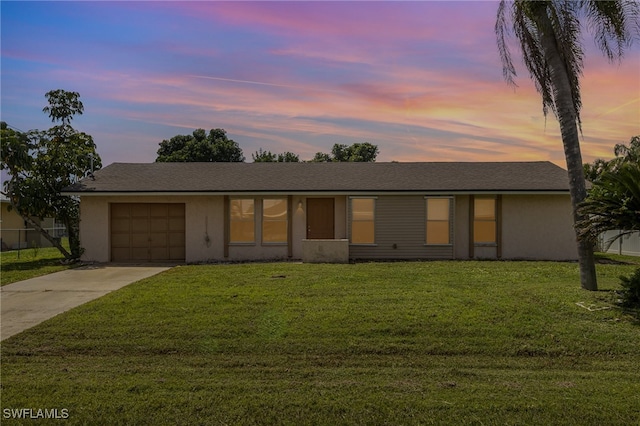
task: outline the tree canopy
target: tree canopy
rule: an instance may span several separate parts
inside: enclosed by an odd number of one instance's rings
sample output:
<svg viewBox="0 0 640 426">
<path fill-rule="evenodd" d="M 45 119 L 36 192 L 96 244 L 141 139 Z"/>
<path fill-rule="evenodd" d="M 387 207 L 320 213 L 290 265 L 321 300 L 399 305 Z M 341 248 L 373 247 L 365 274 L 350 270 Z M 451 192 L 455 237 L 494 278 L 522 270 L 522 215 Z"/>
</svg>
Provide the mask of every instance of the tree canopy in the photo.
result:
<svg viewBox="0 0 640 426">
<path fill-rule="evenodd" d="M 314 157 L 311 161 L 314 162 L 375 162 L 377 156 L 379 152 L 377 145 L 374 145 L 368 142 L 363 143 L 355 143 L 351 145 L 339 144 L 334 144 L 330 154 L 320 152 L 316 153 Z"/>
<path fill-rule="evenodd" d="M 245 159 L 242 150 L 234 140 L 228 138 L 225 129 L 211 129 L 208 134 L 202 129 L 197 129 L 190 135 L 177 135 L 168 140 L 163 140 L 160 144 L 157 154 L 156 162 L 243 162 Z"/>
<path fill-rule="evenodd" d="M 83 113 L 84 108 L 79 93 L 60 90 L 54 90 L 46 94 L 49 105 L 43 109 L 56 125 L 45 131 L 32 130 L 25 133 L 11 129 L 4 121 L 0 127 L 2 142 L 0 168 L 8 171 L 10 178 L 4 185 L 3 194 L 8 198 L 13 209 L 31 226 L 37 230 L 69 259 L 78 258 L 81 254 L 79 238 L 79 202 L 77 198 L 62 195 L 61 191 L 66 187 L 76 182 L 87 173 L 101 167 L 101 161 L 92 137 L 85 133 L 76 131 L 70 124 L 74 117 Z M 54 217 L 65 225 L 69 236 L 70 252 L 63 248 L 59 241 L 42 228 L 37 220 L 47 217 Z"/>
<path fill-rule="evenodd" d="M 640 231 L 640 160 L 640 136 L 634 136 L 628 146 L 621 144 L 616 145 L 614 149 L 615 157 L 610 161 L 597 160 L 590 165 L 584 165 L 592 182 L 592 187 L 589 191 L 587 198 L 581 203 L 580 208 L 583 218 L 576 224 L 582 238 L 592 243 L 596 241 L 604 231 L 616 230 L 621 232 L 605 243 L 609 246 L 615 241 L 623 236 Z"/>
<path fill-rule="evenodd" d="M 252 158 L 254 162 L 301 162 L 298 155 L 288 151 L 280 154 L 274 154 L 269 151 L 265 151 L 261 148 L 254 154 L 252 154 Z"/>
</svg>

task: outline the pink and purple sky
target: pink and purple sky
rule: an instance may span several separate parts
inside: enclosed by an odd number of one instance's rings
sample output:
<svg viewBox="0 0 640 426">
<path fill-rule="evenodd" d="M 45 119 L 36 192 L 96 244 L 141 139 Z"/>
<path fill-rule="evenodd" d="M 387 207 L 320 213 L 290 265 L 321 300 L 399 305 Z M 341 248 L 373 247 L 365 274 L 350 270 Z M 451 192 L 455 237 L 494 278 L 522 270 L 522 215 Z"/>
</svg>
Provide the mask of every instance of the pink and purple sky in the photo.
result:
<svg viewBox="0 0 640 426">
<path fill-rule="evenodd" d="M 224 128 L 243 150 L 248 162 L 259 148 L 275 152 L 292 151 L 309 160 L 318 151 L 329 152 L 334 143 L 370 142 L 379 146 L 378 161 L 552 161 L 564 167 L 564 155 L 555 116 L 543 117 L 540 99 L 518 55 L 518 86 L 515 90 L 504 82 L 494 34 L 497 1 L 348 2 L 1 2 L 1 119 L 18 130 L 46 129 L 52 125 L 43 111 L 46 91 L 60 89 L 80 92 L 86 113 L 72 122 L 76 129 L 93 135 L 104 165 L 114 162 L 153 162 L 160 142 L 178 134 L 190 134 L 195 128 Z M 640 39 L 627 53 L 622 63 L 611 64 L 600 54 L 591 38 L 585 38 L 586 62 L 582 83 L 583 155 L 585 162 L 599 157 L 611 158 L 614 144 L 627 142 L 640 132 Z"/>
</svg>

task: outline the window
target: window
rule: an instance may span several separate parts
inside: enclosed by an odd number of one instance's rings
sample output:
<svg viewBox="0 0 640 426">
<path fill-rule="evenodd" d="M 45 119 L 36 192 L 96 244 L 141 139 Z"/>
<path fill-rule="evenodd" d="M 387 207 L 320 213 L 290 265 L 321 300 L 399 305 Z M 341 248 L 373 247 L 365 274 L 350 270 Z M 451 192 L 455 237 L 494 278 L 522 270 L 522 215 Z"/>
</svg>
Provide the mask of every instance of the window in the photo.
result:
<svg viewBox="0 0 640 426">
<path fill-rule="evenodd" d="M 483 243 L 494 244 L 497 242 L 496 233 L 496 198 L 475 198 L 474 203 L 474 220 L 473 224 L 474 230 L 474 243 Z"/>
<path fill-rule="evenodd" d="M 375 198 L 351 198 L 351 211 L 352 215 L 351 220 L 351 243 L 358 244 L 373 244 L 375 240 L 374 236 L 375 232 L 374 223 L 374 218 Z"/>
<path fill-rule="evenodd" d="M 288 218 L 287 209 L 288 204 L 286 199 L 263 199 L 262 220 L 262 239 L 263 243 L 287 243 Z"/>
<path fill-rule="evenodd" d="M 230 213 L 230 243 L 253 243 L 255 240 L 254 199 L 231 199 L 229 207 Z"/>
<path fill-rule="evenodd" d="M 451 243 L 450 238 L 450 218 L 451 198 L 427 198 L 426 229 L 426 244 L 431 245 L 448 245 Z"/>
</svg>

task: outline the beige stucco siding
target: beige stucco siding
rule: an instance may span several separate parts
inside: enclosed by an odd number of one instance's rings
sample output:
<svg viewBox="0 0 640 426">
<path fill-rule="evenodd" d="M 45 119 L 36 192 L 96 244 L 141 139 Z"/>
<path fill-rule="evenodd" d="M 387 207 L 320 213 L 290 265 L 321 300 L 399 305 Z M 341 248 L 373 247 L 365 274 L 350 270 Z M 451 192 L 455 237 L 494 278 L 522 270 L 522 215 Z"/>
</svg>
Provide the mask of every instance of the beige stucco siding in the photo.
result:
<svg viewBox="0 0 640 426">
<path fill-rule="evenodd" d="M 82 196 L 80 234 L 84 261 L 110 262 L 110 203 L 185 203 L 185 260 L 190 263 L 197 262 L 236 260 L 289 259 L 289 250 L 287 244 L 263 244 L 261 232 L 262 199 L 274 196 L 246 196 L 255 200 L 255 242 L 250 244 L 228 244 L 229 256 L 225 258 L 224 226 L 224 197 L 220 195 L 166 196 Z M 349 245 L 350 258 L 390 259 L 425 259 L 444 258 L 467 259 L 469 255 L 469 195 L 454 196 L 452 246 L 426 246 L 425 241 L 425 195 L 381 195 L 376 198 L 374 245 Z M 577 258 L 569 195 L 502 195 L 502 233 L 501 250 L 503 259 L 535 259 L 564 260 Z M 301 259 L 303 255 L 302 241 L 306 238 L 306 219 L 307 197 L 294 195 L 291 199 L 291 254 L 293 259 Z M 331 196 L 335 201 L 335 239 L 349 238 L 349 225 L 348 196 Z"/>
<path fill-rule="evenodd" d="M 82 196 L 81 205 L 80 240 L 84 252 L 82 258 L 87 261 L 110 262 L 110 203 L 185 203 L 185 240 L 186 250 L 185 257 L 187 262 L 201 262 L 209 260 L 219 259 L 223 258 L 223 198 L 219 196 L 137 196 L 133 197 L 125 196 Z"/>
<path fill-rule="evenodd" d="M 288 258 L 288 248 L 286 244 L 263 244 L 261 227 L 262 199 L 277 196 L 244 196 L 231 198 L 249 198 L 255 200 L 255 242 L 250 244 L 229 244 L 229 257 L 224 257 L 224 196 L 199 195 L 195 196 L 84 196 L 81 200 L 81 213 L 80 232 L 81 244 L 84 249 L 83 261 L 110 262 L 110 203 L 185 203 L 185 242 L 186 248 L 185 261 L 191 263 L 229 260 L 233 261 Z M 292 237 L 292 259 L 302 259 L 302 240 L 306 238 L 306 196 L 294 196 L 292 200 L 291 223 Z M 346 238 L 346 196 L 335 196 L 335 224 L 335 238 Z"/>
<path fill-rule="evenodd" d="M 569 195 L 504 195 L 502 199 L 502 258 L 508 259 L 577 260 L 577 250 Z"/>
</svg>

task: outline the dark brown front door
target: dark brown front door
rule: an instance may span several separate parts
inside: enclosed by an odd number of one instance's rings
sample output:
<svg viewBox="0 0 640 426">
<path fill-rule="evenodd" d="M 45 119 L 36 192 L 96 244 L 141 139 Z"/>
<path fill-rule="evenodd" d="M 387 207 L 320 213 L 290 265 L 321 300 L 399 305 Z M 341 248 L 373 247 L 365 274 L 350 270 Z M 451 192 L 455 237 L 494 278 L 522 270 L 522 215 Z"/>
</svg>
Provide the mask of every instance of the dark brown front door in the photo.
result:
<svg viewBox="0 0 640 426">
<path fill-rule="evenodd" d="M 334 198 L 307 198 L 307 239 L 334 239 Z"/>
</svg>

